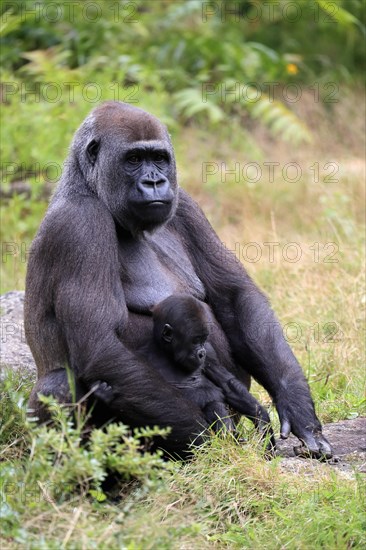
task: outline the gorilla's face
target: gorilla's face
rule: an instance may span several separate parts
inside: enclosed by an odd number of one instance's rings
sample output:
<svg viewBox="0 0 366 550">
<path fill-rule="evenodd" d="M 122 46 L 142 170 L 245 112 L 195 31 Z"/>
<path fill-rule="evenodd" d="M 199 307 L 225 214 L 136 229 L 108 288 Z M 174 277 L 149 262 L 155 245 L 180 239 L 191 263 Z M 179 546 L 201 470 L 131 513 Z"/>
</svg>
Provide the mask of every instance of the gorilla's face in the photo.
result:
<svg viewBox="0 0 366 550">
<path fill-rule="evenodd" d="M 175 190 L 170 181 L 172 174 L 171 166 L 172 162 L 171 156 L 164 143 L 165 142 L 136 142 L 124 153 L 121 169 L 127 190 L 126 199 L 132 214 L 141 224 L 156 225 L 166 221 L 170 216 L 175 195 Z"/>
<path fill-rule="evenodd" d="M 204 366 L 206 355 L 205 345 L 208 337 L 208 327 L 205 323 L 197 322 L 197 319 L 186 319 L 187 322 L 184 327 L 173 326 L 167 322 L 164 326 L 161 335 L 161 345 L 168 353 L 172 358 L 176 364 L 184 370 L 189 373 L 201 368 Z"/>
<path fill-rule="evenodd" d="M 174 363 L 188 373 L 191 373 L 203 367 L 205 363 L 206 353 L 205 345 L 209 335 L 209 327 L 208 320 L 203 304 L 190 295 L 176 294 L 167 298 L 155 306 L 153 310 L 154 330 L 154 337 L 159 346 L 173 359 Z"/>
<path fill-rule="evenodd" d="M 107 103 L 96 109 L 91 123 L 94 136 L 89 140 L 85 150 L 86 160 L 89 164 L 88 177 L 90 185 L 108 208 L 117 224 L 134 234 L 142 230 L 151 230 L 167 222 L 175 214 L 177 199 L 177 185 L 174 153 L 166 129 L 156 118 L 141 110 L 121 103 Z"/>
<path fill-rule="evenodd" d="M 207 340 L 207 335 L 203 326 L 201 333 L 197 334 L 192 333 L 184 334 L 179 331 L 175 331 L 174 336 L 174 340 L 172 343 L 172 349 L 175 362 L 188 372 L 192 372 L 203 367 L 205 362 L 206 354 L 205 344 Z"/>
</svg>

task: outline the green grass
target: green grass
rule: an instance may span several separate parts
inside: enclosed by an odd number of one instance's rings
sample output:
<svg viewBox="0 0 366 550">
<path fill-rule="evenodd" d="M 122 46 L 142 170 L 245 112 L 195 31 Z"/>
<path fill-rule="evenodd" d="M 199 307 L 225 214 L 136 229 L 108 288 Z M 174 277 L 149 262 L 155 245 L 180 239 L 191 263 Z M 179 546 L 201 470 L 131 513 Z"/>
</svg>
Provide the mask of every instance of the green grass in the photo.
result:
<svg viewBox="0 0 366 550">
<path fill-rule="evenodd" d="M 25 419 L 25 404 L 30 388 L 29 379 L 10 373 L 1 390 L 0 460 L 2 537 L 1 549 L 116 548 L 140 549 L 227 548 L 294 548 L 298 549 L 317 548 L 341 549 L 360 548 L 366 543 L 366 526 L 364 510 L 364 480 L 359 476 L 335 470 L 327 465 L 304 462 L 292 472 L 282 469 L 280 459 L 267 462 L 251 437 L 246 445 L 238 446 L 232 439 L 215 437 L 206 447 L 197 451 L 195 459 L 187 464 L 161 462 L 158 458 L 145 455 L 142 463 L 133 443 L 119 454 L 101 432 L 94 432 L 94 448 L 84 449 L 81 430 L 72 428 L 61 417 L 56 430 L 36 427 Z M 328 389 L 322 402 L 327 406 L 325 414 L 319 403 L 318 392 L 323 386 L 323 382 L 313 382 L 312 388 L 322 419 L 326 420 L 330 409 L 334 411 L 333 418 L 344 418 L 352 411 L 362 412 L 351 389 L 334 394 Z M 106 472 L 109 457 L 114 459 L 114 467 L 123 475 L 111 494 L 103 490 L 100 483 Z M 115 495 L 118 490 L 123 496 L 116 501 Z M 118 436 L 126 433 L 117 429 Z M 350 401 L 345 408 L 347 397 Z"/>
<path fill-rule="evenodd" d="M 137 440 L 127 434 L 124 426 L 113 426 L 111 432 L 94 431 L 91 444 L 85 446 L 82 434 L 82 423 L 71 428 L 61 410 L 56 408 L 56 426 L 52 429 L 37 427 L 25 417 L 24 399 L 27 393 L 27 384 L 16 375 L 10 375 L 1 390 L 3 420 L 0 433 L 1 483 L 2 550 L 20 548 L 39 549 L 74 548 L 182 549 L 187 548 L 311 548 L 361 548 L 365 543 L 364 486 L 361 478 L 335 470 L 324 464 L 309 464 L 306 460 L 293 472 L 282 469 L 280 458 L 267 462 L 253 439 L 243 446 L 238 446 L 232 438 L 215 437 L 196 453 L 194 460 L 186 464 L 162 461 L 157 455 L 139 454 Z M 120 480 L 112 492 L 104 491 L 101 482 L 108 469 L 120 473 Z M 117 488 L 122 496 L 116 500 Z"/>
</svg>

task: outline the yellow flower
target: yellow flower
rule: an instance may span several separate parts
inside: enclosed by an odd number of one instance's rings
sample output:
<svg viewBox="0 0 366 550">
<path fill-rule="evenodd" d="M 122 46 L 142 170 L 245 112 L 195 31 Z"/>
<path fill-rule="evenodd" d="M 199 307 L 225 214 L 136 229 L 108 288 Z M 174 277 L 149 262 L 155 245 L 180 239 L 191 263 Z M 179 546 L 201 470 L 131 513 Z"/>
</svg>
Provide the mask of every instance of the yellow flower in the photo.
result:
<svg viewBox="0 0 366 550">
<path fill-rule="evenodd" d="M 290 74 L 297 74 L 299 69 L 298 70 L 298 66 L 292 63 L 288 63 L 286 69 L 287 67 L 287 72 Z"/>
</svg>

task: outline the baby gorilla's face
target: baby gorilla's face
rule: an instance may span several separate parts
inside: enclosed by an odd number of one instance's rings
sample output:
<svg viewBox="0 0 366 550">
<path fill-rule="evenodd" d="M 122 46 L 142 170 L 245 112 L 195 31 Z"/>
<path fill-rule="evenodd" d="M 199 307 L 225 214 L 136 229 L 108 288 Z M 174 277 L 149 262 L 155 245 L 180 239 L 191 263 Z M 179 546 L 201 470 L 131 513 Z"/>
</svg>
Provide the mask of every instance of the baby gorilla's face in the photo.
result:
<svg viewBox="0 0 366 550">
<path fill-rule="evenodd" d="M 175 337 L 172 342 L 172 348 L 174 360 L 175 362 L 188 372 L 192 372 L 203 367 L 205 362 L 206 354 L 205 344 L 208 336 L 206 331 L 195 334 L 189 334 L 188 329 L 186 333 L 180 332 L 175 332 Z"/>
</svg>

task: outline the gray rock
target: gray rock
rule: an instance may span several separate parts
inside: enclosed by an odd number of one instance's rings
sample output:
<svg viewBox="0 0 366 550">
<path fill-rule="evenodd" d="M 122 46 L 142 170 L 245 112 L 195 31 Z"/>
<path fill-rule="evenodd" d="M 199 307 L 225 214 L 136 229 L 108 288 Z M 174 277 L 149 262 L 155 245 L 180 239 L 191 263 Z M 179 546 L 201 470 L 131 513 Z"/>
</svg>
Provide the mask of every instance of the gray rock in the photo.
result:
<svg viewBox="0 0 366 550">
<path fill-rule="evenodd" d="M 9 367 L 14 370 L 25 371 L 29 373 L 32 378 L 36 376 L 36 366 L 29 347 L 26 341 L 24 330 L 24 292 L 20 291 L 12 291 L 0 296 L 0 328 L 1 332 L 0 359 L 0 373 L 2 374 L 5 367 Z"/>
<path fill-rule="evenodd" d="M 332 446 L 334 451 L 335 457 L 329 461 L 322 463 L 318 461 L 296 457 L 292 447 L 298 446 L 299 442 L 294 436 L 286 440 L 277 440 L 278 455 L 284 457 L 281 463 L 281 469 L 294 472 L 307 472 L 314 468 L 330 467 L 334 467 L 344 472 L 346 475 L 355 472 L 366 473 L 366 417 L 358 417 L 353 419 L 340 421 L 335 423 L 327 424 L 323 426 L 323 432 Z"/>
</svg>

